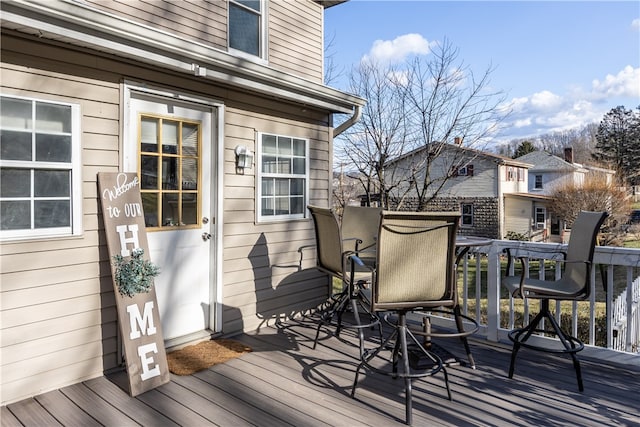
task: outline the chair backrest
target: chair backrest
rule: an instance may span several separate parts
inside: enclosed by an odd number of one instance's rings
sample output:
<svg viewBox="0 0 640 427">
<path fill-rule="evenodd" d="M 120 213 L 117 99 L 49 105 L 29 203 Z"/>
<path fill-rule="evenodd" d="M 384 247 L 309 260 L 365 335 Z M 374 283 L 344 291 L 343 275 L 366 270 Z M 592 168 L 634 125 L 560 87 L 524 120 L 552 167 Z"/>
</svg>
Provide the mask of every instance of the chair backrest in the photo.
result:
<svg viewBox="0 0 640 427">
<path fill-rule="evenodd" d="M 343 254 L 341 233 L 337 219 L 332 209 L 313 206 L 308 206 L 314 220 L 317 254 L 317 267 L 335 276 L 339 277 L 343 277 Z"/>
<path fill-rule="evenodd" d="M 421 307 L 456 306 L 457 302 L 455 267 L 455 242 L 460 216 L 457 212 L 395 212 L 383 211 L 377 242 L 377 253 L 376 272 L 372 290 L 372 310 L 406 309 Z"/>
<path fill-rule="evenodd" d="M 360 239 L 359 248 L 366 248 L 375 244 L 376 242 L 381 216 L 382 208 L 354 206 L 345 206 L 342 219 L 341 230 L 344 241 L 344 246 L 355 251 L 355 240 L 352 244 L 352 239 Z"/>
<path fill-rule="evenodd" d="M 590 290 L 589 282 L 590 270 L 590 265 L 592 261 L 598 233 L 602 224 L 608 215 L 606 212 L 593 212 L 581 211 L 573 224 L 566 254 L 566 263 L 562 279 L 566 283 L 574 284 L 576 294 L 586 294 L 588 297 Z M 587 260 L 589 264 L 582 262 Z"/>
</svg>

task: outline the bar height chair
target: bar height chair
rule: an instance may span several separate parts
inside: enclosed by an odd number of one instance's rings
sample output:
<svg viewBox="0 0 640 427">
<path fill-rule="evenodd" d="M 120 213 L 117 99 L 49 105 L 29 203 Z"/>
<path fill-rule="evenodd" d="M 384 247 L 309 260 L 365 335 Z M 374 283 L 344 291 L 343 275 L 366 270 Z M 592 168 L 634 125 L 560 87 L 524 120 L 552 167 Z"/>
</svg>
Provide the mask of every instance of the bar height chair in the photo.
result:
<svg viewBox="0 0 640 427">
<path fill-rule="evenodd" d="M 320 321 L 317 327 L 313 348 L 316 348 L 322 326 L 328 324 L 335 323 L 336 327 L 335 335 L 338 337 L 343 327 L 355 328 L 358 332 L 360 344 L 360 352 L 364 352 L 364 336 L 363 329 L 374 326 L 380 326 L 379 317 L 370 310 L 368 301 L 362 291 L 367 284 L 371 282 L 371 271 L 367 267 L 362 268 L 349 261 L 349 256 L 356 253 L 354 250 L 344 250 L 344 242 L 337 219 L 332 209 L 313 206 L 308 206 L 314 221 L 317 255 L 317 269 L 328 274 L 332 278 L 337 278 L 341 280 L 343 285 L 342 290 L 335 294 L 331 295 L 329 306 L 321 315 Z M 344 313 L 350 310 L 353 315 L 353 323 L 344 321 Z"/>
<path fill-rule="evenodd" d="M 360 370 L 365 369 L 372 372 L 404 379 L 405 399 L 405 422 L 412 425 L 412 381 L 421 378 L 443 372 L 448 396 L 451 401 L 451 395 L 446 368 L 441 359 L 436 354 L 425 348 L 407 324 L 407 313 L 432 307 L 457 305 L 455 261 L 455 242 L 460 213 L 394 212 L 383 211 L 377 243 L 377 260 L 373 274 L 373 283 L 371 289 L 371 309 L 376 313 L 382 313 L 383 319 L 392 329 L 392 333 L 377 347 L 364 352 L 356 372 L 351 395 L 355 396 Z M 426 359 L 431 362 L 417 367 L 410 354 Z M 351 256 L 354 260 L 358 261 L 357 256 Z M 390 359 L 385 358 L 390 352 Z"/>
<path fill-rule="evenodd" d="M 526 326 L 509 331 L 508 337 L 513 343 L 508 377 L 513 379 L 516 357 L 521 347 L 552 353 L 569 354 L 572 359 L 580 392 L 584 390 L 580 365 L 577 355 L 585 346 L 581 341 L 563 330 L 549 308 L 549 300 L 562 301 L 576 301 L 588 299 L 591 289 L 590 282 L 594 251 L 599 230 L 602 224 L 608 215 L 606 212 L 591 212 L 581 211 L 574 223 L 566 252 L 562 252 L 564 268 L 560 279 L 549 281 L 526 277 L 528 256 L 533 250 L 527 249 L 525 255 L 514 254 L 520 261 L 522 268 L 520 276 L 507 276 L 502 282 L 514 298 L 540 299 L 540 311 Z M 546 333 L 557 337 L 561 344 L 556 346 L 528 341 L 535 333 Z M 548 322 L 551 328 L 543 328 L 541 322 Z"/>
</svg>

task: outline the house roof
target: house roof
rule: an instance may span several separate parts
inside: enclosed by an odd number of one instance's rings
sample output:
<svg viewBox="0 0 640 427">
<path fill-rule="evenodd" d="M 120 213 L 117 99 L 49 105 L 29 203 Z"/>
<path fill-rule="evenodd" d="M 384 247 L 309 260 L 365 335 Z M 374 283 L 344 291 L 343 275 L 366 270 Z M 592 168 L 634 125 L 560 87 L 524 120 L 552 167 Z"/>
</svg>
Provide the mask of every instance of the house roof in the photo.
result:
<svg viewBox="0 0 640 427">
<path fill-rule="evenodd" d="M 533 167 L 529 170 L 533 172 L 540 171 L 540 172 L 547 171 L 573 171 L 573 170 L 586 172 L 586 169 L 583 168 L 581 164 L 574 163 L 570 163 L 559 157 L 544 151 L 534 151 L 517 158 L 517 160 L 533 164 Z"/>
<path fill-rule="evenodd" d="M 3 29 L 10 29 L 118 56 L 165 69 L 183 73 L 228 86 L 295 103 L 339 113 L 352 114 L 367 103 L 364 99 L 297 76 L 273 69 L 268 66 L 231 55 L 222 50 L 102 11 L 77 1 L 4 0 L 2 4 L 1 25 Z"/>
<path fill-rule="evenodd" d="M 552 199 L 550 196 L 541 194 L 529 193 L 504 193 L 505 198 L 509 197 L 525 199 L 543 201 L 548 201 Z"/>
<path fill-rule="evenodd" d="M 458 151 L 474 158 L 481 157 L 500 165 L 516 166 L 517 167 L 529 168 L 533 165 L 525 162 L 496 154 L 458 145 L 445 143 L 445 149 Z M 404 159 L 418 155 L 427 149 L 429 145 L 425 145 L 410 152 L 389 161 L 388 163 L 391 164 L 395 163 Z M 438 142 L 433 144 L 439 144 Z"/>
<path fill-rule="evenodd" d="M 321 5 L 325 8 L 327 8 L 340 4 L 341 4 L 346 2 L 350 0 L 315 0 L 316 2 L 317 3 Z"/>
</svg>

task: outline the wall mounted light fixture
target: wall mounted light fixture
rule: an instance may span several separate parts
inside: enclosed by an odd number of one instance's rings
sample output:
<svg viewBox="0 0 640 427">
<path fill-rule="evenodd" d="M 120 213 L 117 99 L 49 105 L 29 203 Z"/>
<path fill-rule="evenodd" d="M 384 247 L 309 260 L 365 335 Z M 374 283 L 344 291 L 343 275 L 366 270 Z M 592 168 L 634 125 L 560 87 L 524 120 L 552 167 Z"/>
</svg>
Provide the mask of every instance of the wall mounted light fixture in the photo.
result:
<svg viewBox="0 0 640 427">
<path fill-rule="evenodd" d="M 252 169 L 254 154 L 245 146 L 240 145 L 235 148 L 236 160 L 236 168 L 241 171 L 244 171 L 244 169 Z"/>
</svg>

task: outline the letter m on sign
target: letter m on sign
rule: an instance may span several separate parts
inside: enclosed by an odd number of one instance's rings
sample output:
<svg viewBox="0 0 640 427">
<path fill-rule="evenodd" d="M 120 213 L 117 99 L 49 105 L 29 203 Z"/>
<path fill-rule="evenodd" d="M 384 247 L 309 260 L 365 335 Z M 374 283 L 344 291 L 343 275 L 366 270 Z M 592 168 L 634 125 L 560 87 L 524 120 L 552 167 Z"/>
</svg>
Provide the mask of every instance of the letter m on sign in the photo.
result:
<svg viewBox="0 0 640 427">
<path fill-rule="evenodd" d="M 154 305 L 153 301 L 147 301 L 144 306 L 143 314 L 141 315 L 137 304 L 133 304 L 126 307 L 126 309 L 129 315 L 130 325 L 130 339 L 136 339 L 141 337 L 141 334 L 149 336 L 156 333 L 153 317 L 153 311 Z"/>
</svg>

